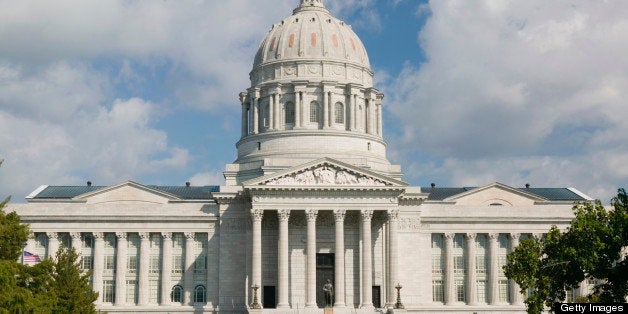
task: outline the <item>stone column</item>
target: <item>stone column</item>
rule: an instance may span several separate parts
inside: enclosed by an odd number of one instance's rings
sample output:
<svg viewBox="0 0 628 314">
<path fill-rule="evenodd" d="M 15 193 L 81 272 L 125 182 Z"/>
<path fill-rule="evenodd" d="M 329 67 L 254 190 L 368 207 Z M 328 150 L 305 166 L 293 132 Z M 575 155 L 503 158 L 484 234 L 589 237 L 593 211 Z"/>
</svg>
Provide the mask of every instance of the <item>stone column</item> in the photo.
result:
<svg viewBox="0 0 628 314">
<path fill-rule="evenodd" d="M 351 103 L 351 109 L 350 107 L 351 114 L 350 131 L 355 131 L 357 128 L 357 116 L 356 118 L 357 112 L 357 96 L 356 94 L 352 94 L 350 95 Z"/>
<path fill-rule="evenodd" d="M 371 125 L 372 117 L 371 111 L 372 105 L 371 100 L 369 94 L 367 94 L 367 98 L 365 98 L 365 133 L 367 134 L 371 134 L 372 132 L 372 123 Z"/>
<path fill-rule="evenodd" d="M 93 271 L 92 278 L 93 287 L 94 291 L 99 294 L 98 298 L 96 302 L 98 304 L 102 303 L 103 297 L 103 279 L 104 257 L 104 234 L 101 232 L 93 233 L 94 243 Z"/>
<path fill-rule="evenodd" d="M 327 93 L 325 86 L 323 86 L 322 100 L 323 98 L 322 104 L 323 124 L 323 128 L 326 129 L 329 127 L 329 103 Z"/>
<path fill-rule="evenodd" d="M 302 102 L 302 92 L 300 91 L 295 91 L 295 128 L 300 128 L 301 126 L 301 116 Z"/>
<path fill-rule="evenodd" d="M 286 128 L 284 128 L 285 116 L 285 112 L 284 110 L 284 115 L 282 115 L 283 104 L 282 97 L 280 90 L 278 90 L 276 104 L 276 111 L 275 115 L 276 119 L 276 130 L 282 130 Z"/>
<path fill-rule="evenodd" d="M 246 94 L 244 93 L 240 93 L 241 108 L 242 112 L 241 119 L 241 136 L 244 137 L 247 135 L 248 131 L 248 126 L 247 119 L 248 121 L 247 112 L 247 108 L 245 100 L 246 98 Z"/>
<path fill-rule="evenodd" d="M 373 214 L 373 210 L 361 210 L 362 220 L 362 267 L 362 299 L 361 308 L 373 308 L 372 297 L 372 261 L 371 222 Z"/>
<path fill-rule="evenodd" d="M 77 254 L 82 255 L 81 252 L 82 245 L 81 240 L 81 236 L 80 232 L 72 232 L 70 233 L 71 239 L 71 247 L 75 250 Z"/>
<path fill-rule="evenodd" d="M 121 306 L 126 303 L 126 278 L 127 244 L 127 232 L 116 232 L 117 241 L 116 248 L 116 255 L 115 284 L 116 282 L 115 291 L 115 306 Z"/>
<path fill-rule="evenodd" d="M 519 306 L 523 305 L 522 298 L 519 287 L 514 280 L 510 279 L 509 281 L 511 296 L 511 301 L 513 305 L 515 305 Z M 510 248 L 511 252 L 513 252 L 519 244 L 520 234 L 516 233 L 511 233 L 510 236 Z"/>
<path fill-rule="evenodd" d="M 259 122 L 259 91 L 255 91 L 253 95 L 253 132 L 254 134 L 258 134 L 260 133 Z"/>
<path fill-rule="evenodd" d="M 150 251 L 150 245 L 149 240 L 150 234 L 147 232 L 139 232 L 140 242 L 139 267 L 139 274 L 138 297 L 138 305 L 143 306 L 148 304 L 149 282 L 149 273 Z"/>
<path fill-rule="evenodd" d="M 489 233 L 489 255 L 490 259 L 489 264 L 489 295 L 490 305 L 495 305 L 499 303 L 498 282 L 498 260 L 497 262 L 498 241 L 499 233 Z"/>
<path fill-rule="evenodd" d="M 59 248 L 59 234 L 56 232 L 47 232 L 48 242 L 48 250 L 47 255 L 52 259 L 56 259 L 56 254 Z"/>
<path fill-rule="evenodd" d="M 279 228 L 278 255 L 278 301 L 277 308 L 290 308 L 289 301 L 289 220 L 290 210 L 278 210 Z"/>
<path fill-rule="evenodd" d="M 194 264 L 195 260 L 194 247 L 194 242 L 195 232 L 186 232 L 185 235 L 186 240 L 185 243 L 185 251 L 184 286 L 184 304 L 194 305 L 193 297 L 194 283 Z"/>
<path fill-rule="evenodd" d="M 456 302 L 456 298 L 454 286 L 454 269 L 453 246 L 453 240 L 456 234 L 450 233 L 444 233 L 445 245 L 445 281 L 445 305 L 452 305 Z"/>
<path fill-rule="evenodd" d="M 162 232 L 162 258 L 161 281 L 161 305 L 166 306 L 170 305 L 171 303 L 170 293 L 172 288 L 171 286 L 172 258 L 172 232 Z"/>
<path fill-rule="evenodd" d="M 399 210 L 388 210 L 388 216 L 389 220 L 388 225 L 388 234 L 389 268 L 388 281 L 387 294 L 386 307 L 393 308 L 396 301 L 396 293 L 395 286 L 399 283 L 398 270 L 398 220 Z"/>
<path fill-rule="evenodd" d="M 335 290 L 334 288 L 335 296 L 335 300 L 334 307 L 344 308 L 346 306 L 345 301 L 345 258 L 344 235 L 344 221 L 346 212 L 344 209 L 334 210 L 335 222 Z"/>
<path fill-rule="evenodd" d="M 329 121 L 328 126 L 330 127 L 334 125 L 335 121 L 335 105 L 333 101 L 332 100 L 332 93 L 330 92 L 327 93 L 328 97 L 328 101 L 329 115 Z"/>
<path fill-rule="evenodd" d="M 269 96 L 269 101 L 268 116 L 269 118 L 268 129 L 272 131 L 273 129 L 274 131 L 275 119 L 275 113 L 274 115 L 275 107 L 275 102 L 276 96 L 277 95 L 273 94 Z"/>
<path fill-rule="evenodd" d="M 470 305 L 477 305 L 477 289 L 476 264 L 476 247 L 475 243 L 476 235 L 475 233 L 466 233 L 467 265 L 467 303 Z"/>
<path fill-rule="evenodd" d="M 382 104 L 379 99 L 380 96 L 378 96 L 378 106 L 377 104 L 378 114 L 378 130 L 377 134 L 380 136 L 384 135 L 383 134 L 383 108 Z"/>
<path fill-rule="evenodd" d="M 258 302 L 262 302 L 259 294 L 262 286 L 262 264 L 261 260 L 262 254 L 262 226 L 263 210 L 259 209 L 251 209 L 251 215 L 253 236 L 252 243 L 252 280 L 251 285 L 256 285 L 260 287 L 257 291 Z M 254 300 L 254 296 L 252 296 L 250 301 Z"/>
<path fill-rule="evenodd" d="M 306 210 L 307 224 L 307 279 L 306 302 L 306 307 L 311 308 L 317 308 L 316 299 L 316 221 L 318 210 Z"/>
</svg>

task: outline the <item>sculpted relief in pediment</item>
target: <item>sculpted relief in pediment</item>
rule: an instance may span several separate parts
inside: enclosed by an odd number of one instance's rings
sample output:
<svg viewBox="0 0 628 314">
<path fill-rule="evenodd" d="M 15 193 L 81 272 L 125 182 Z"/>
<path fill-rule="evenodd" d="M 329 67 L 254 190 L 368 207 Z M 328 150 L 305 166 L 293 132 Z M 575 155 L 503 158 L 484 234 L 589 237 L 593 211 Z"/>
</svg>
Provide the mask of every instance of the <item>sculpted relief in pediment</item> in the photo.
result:
<svg viewBox="0 0 628 314">
<path fill-rule="evenodd" d="M 350 173 L 348 170 L 325 165 L 319 167 L 277 178 L 270 180 L 265 183 L 267 185 L 344 185 L 367 186 L 387 186 L 385 182 L 375 178 L 359 174 Z"/>
</svg>

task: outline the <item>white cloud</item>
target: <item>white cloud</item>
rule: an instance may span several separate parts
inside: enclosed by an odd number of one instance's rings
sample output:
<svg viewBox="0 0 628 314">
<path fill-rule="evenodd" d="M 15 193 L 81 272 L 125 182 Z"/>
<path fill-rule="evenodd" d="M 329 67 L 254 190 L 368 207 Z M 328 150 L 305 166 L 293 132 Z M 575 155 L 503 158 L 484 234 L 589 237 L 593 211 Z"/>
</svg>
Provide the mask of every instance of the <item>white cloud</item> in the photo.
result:
<svg viewBox="0 0 628 314">
<path fill-rule="evenodd" d="M 222 171 L 218 170 L 211 171 L 198 173 L 192 176 L 189 180 L 190 184 L 195 186 L 218 185 L 225 185 L 225 180 Z"/>
<path fill-rule="evenodd" d="M 536 186 L 575 186 L 595 197 L 608 198 L 617 187 L 628 183 L 627 165 L 621 163 L 628 154 L 628 112 L 625 108 L 625 101 L 628 97 L 628 61 L 624 56 L 628 48 L 628 16 L 628 3 L 620 1 L 572 1 L 568 3 L 553 1 L 430 1 L 431 14 L 420 34 L 420 42 L 428 58 L 420 67 L 410 65 L 386 87 L 389 110 L 403 123 L 404 137 L 396 144 L 402 164 L 411 164 L 413 178 L 436 178 L 453 185 L 479 185 L 494 181 L 522 185 L 527 181 Z M 427 161 L 412 160 L 419 152 Z M 440 163 L 429 160 L 445 160 Z"/>
<path fill-rule="evenodd" d="M 158 107 L 154 104 L 137 98 L 118 100 L 106 105 L 100 104 L 108 88 L 100 75 L 92 73 L 86 66 L 58 62 L 30 71 L 4 63 L 0 69 L 0 133 L 1 158 L 6 160 L 0 172 L 0 191 L 14 195 L 17 202 L 40 184 L 80 184 L 89 179 L 94 180 L 98 179 L 99 183 L 113 183 L 156 171 L 166 171 L 185 167 L 189 158 L 187 150 L 169 145 L 166 133 L 152 127 Z"/>
</svg>

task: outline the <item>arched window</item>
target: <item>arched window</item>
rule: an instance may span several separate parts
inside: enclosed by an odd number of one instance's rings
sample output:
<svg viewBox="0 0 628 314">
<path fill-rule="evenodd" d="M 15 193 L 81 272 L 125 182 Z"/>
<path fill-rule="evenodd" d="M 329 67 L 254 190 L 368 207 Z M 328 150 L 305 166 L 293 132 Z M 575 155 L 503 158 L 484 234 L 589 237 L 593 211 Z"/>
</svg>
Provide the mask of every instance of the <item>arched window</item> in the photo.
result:
<svg viewBox="0 0 628 314">
<path fill-rule="evenodd" d="M 194 294 L 194 302 L 197 303 L 205 303 L 205 295 L 206 295 L 205 291 L 205 287 L 201 285 L 199 285 L 195 287 Z"/>
<path fill-rule="evenodd" d="M 335 123 L 341 124 L 344 123 L 344 106 L 341 102 L 337 102 L 334 107 L 335 111 L 334 113 L 335 115 Z"/>
<path fill-rule="evenodd" d="M 287 102 L 285 105 L 285 123 L 288 124 L 294 124 L 295 122 L 295 106 L 293 102 Z"/>
<path fill-rule="evenodd" d="M 175 302 L 179 303 L 183 302 L 183 288 L 179 285 L 174 285 L 171 292 L 171 302 Z"/>
<path fill-rule="evenodd" d="M 317 102 L 316 101 L 312 101 L 310 105 L 310 122 L 314 123 L 318 123 L 319 121 L 319 106 Z"/>
</svg>

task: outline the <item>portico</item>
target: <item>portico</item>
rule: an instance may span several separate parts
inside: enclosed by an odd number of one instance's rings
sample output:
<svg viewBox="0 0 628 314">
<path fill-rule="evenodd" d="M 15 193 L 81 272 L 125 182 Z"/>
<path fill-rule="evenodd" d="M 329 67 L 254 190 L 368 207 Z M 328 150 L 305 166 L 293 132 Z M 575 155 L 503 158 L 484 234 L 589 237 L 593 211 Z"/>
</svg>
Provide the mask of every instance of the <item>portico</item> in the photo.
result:
<svg viewBox="0 0 628 314">
<path fill-rule="evenodd" d="M 252 225 L 251 284 L 263 288 L 266 281 L 277 282 L 277 308 L 317 308 L 317 294 L 322 294 L 317 284 L 317 253 L 334 253 L 334 308 L 356 308 L 370 309 L 374 307 L 373 293 L 374 264 L 383 266 L 397 263 L 396 221 L 398 216 L 400 198 L 405 191 L 405 183 L 328 159 L 323 159 L 298 167 L 247 182 L 243 186 L 251 199 L 250 214 Z M 265 219 L 274 219 L 278 220 L 268 232 L 277 235 L 277 259 L 276 278 L 263 278 L 262 263 L 263 231 L 262 224 Z M 397 276 L 397 268 L 393 265 L 385 275 L 380 270 L 382 298 L 381 306 L 394 304 L 394 288 Z M 304 246 L 290 245 L 290 241 L 303 234 L 290 234 L 290 224 L 305 226 Z M 383 244 L 376 250 L 385 252 L 389 259 L 381 258 L 375 264 L 373 254 L 375 242 Z M 304 282 L 294 279 L 289 269 L 304 269 Z M 374 215 L 388 233 L 382 235 L 380 226 L 372 228 Z M 304 261 L 290 257 L 300 250 L 304 253 Z M 341 183 L 336 178 L 345 176 L 351 183 Z M 355 268 L 350 270 L 350 278 L 347 277 L 346 267 L 349 263 Z M 358 263 L 345 261 L 349 255 Z M 347 300 L 347 289 L 351 290 L 351 300 Z M 378 241 L 373 240 L 374 230 Z M 314 180 L 296 179 L 310 177 Z M 357 244 L 357 252 L 352 251 Z M 258 295 L 258 300 L 262 300 L 262 295 Z M 348 280 L 352 285 L 347 287 Z M 347 216 L 351 221 L 347 223 Z M 352 248 L 347 249 L 346 244 Z M 298 298 L 303 295 L 303 300 Z"/>
</svg>

